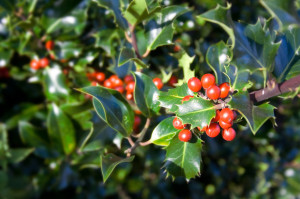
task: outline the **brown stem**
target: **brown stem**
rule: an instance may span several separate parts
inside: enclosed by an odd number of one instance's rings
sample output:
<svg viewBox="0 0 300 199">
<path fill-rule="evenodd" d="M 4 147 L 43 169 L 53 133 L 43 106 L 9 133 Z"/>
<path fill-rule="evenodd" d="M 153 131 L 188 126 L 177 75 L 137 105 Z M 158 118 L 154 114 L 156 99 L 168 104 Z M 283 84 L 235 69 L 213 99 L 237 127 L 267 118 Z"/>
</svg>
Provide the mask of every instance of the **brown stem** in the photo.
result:
<svg viewBox="0 0 300 199">
<path fill-rule="evenodd" d="M 131 43 L 135 51 L 136 56 L 140 59 L 142 59 L 141 54 L 140 56 L 139 51 L 138 49 L 136 36 L 134 30 L 135 30 L 135 26 L 133 26 L 130 24 L 129 23 L 129 27 L 131 35 Z"/>
<path fill-rule="evenodd" d="M 263 101 L 275 96 L 277 96 L 288 92 L 295 91 L 300 85 L 300 75 L 285 81 L 279 84 L 275 84 L 271 87 L 267 87 L 250 93 L 250 99 L 255 103 Z"/>
<path fill-rule="evenodd" d="M 142 141 L 150 125 L 151 120 L 149 119 L 151 118 L 147 118 L 147 120 L 143 129 L 141 132 L 139 137 L 131 148 L 127 149 L 125 152 L 127 155 L 127 157 L 131 156 L 131 155 L 137 147 L 141 145 L 141 141 Z M 143 142 L 142 144 L 144 144 Z"/>
</svg>

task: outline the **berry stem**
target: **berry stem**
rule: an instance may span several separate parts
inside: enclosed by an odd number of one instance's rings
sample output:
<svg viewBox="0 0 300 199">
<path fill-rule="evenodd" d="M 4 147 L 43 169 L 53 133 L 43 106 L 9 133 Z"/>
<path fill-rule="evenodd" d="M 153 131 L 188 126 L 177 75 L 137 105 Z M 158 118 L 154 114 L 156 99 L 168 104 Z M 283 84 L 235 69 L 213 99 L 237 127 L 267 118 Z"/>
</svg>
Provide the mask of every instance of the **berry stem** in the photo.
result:
<svg viewBox="0 0 300 199">
<path fill-rule="evenodd" d="M 147 118 L 145 125 L 141 132 L 140 131 L 139 136 L 138 138 L 129 149 L 125 150 L 124 154 L 125 152 L 127 155 L 127 157 L 130 157 L 131 155 L 138 146 L 145 146 L 149 144 L 151 144 L 151 142 L 150 141 L 142 142 L 141 142 L 143 139 L 150 125 L 151 121 L 151 119 L 149 118 Z M 131 137 L 130 139 L 127 138 L 129 142 L 130 142 Z"/>
</svg>

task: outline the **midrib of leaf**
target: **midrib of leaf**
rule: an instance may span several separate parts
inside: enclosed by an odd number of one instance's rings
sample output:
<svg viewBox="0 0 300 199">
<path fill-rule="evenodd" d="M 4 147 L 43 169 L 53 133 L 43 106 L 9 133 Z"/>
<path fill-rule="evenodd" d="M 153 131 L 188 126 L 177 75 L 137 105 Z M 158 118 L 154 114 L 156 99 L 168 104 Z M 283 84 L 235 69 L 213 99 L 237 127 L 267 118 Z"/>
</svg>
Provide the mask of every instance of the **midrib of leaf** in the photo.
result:
<svg viewBox="0 0 300 199">
<path fill-rule="evenodd" d="M 192 111 L 184 114 L 180 114 L 181 116 L 190 114 L 202 112 L 214 109 L 214 107 L 209 107 L 211 108 L 201 109 L 196 111 Z"/>
<path fill-rule="evenodd" d="M 183 148 L 183 152 L 181 164 L 181 168 L 184 168 L 185 156 L 186 150 L 187 142 L 184 142 Z"/>
</svg>

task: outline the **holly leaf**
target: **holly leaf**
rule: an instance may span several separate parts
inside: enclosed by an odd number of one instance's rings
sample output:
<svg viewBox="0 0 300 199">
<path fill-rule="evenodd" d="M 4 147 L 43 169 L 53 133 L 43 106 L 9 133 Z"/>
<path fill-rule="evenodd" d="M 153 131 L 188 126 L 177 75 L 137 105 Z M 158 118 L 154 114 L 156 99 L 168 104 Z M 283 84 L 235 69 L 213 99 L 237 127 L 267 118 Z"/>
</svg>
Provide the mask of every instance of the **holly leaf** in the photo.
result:
<svg viewBox="0 0 300 199">
<path fill-rule="evenodd" d="M 179 176 L 183 176 L 184 177 L 188 180 L 195 177 L 200 175 L 200 169 L 201 155 L 202 145 L 201 140 L 197 138 L 194 135 L 192 138 L 189 142 L 183 142 L 179 140 L 177 134 L 173 138 L 170 143 L 166 149 L 165 168 L 168 176 L 170 175 L 174 178 Z"/>
<path fill-rule="evenodd" d="M 175 117 L 169 117 L 160 122 L 155 128 L 152 133 L 151 137 L 150 142 L 154 144 L 164 146 L 168 146 L 171 140 L 180 130 L 174 128 L 173 123 L 173 121 Z"/>
<path fill-rule="evenodd" d="M 134 157 L 134 156 L 129 157 L 125 158 L 122 158 L 110 153 L 109 154 L 103 155 L 100 156 L 100 160 L 101 170 L 103 178 L 104 184 L 109 177 L 113 171 L 119 164 L 127 162 L 128 163 L 133 161 Z"/>
<path fill-rule="evenodd" d="M 109 89 L 99 86 L 88 86 L 90 87 L 85 87 L 77 90 L 87 94 L 93 96 L 93 101 L 94 107 L 99 117 L 104 121 L 112 128 L 121 134 L 126 137 L 132 133 L 133 128 L 134 114 L 132 109 L 128 103 L 119 92 L 115 90 Z"/>
<path fill-rule="evenodd" d="M 222 41 L 219 42 L 219 43 L 212 45 L 208 48 L 206 56 L 206 60 L 211 69 L 214 71 L 217 83 L 220 84 L 228 81 L 228 77 L 226 74 L 227 70 L 226 68 L 232 59 L 233 55 L 233 53 L 231 49 Z"/>
<path fill-rule="evenodd" d="M 122 48 L 119 58 L 118 62 L 118 66 L 121 66 L 129 61 L 134 61 L 137 66 L 137 69 L 145 68 L 149 68 L 148 67 L 143 61 L 136 57 L 136 55 L 133 49 L 128 48 L 124 47 L 125 48 Z"/>
<path fill-rule="evenodd" d="M 136 26 L 136 24 L 137 24 L 150 17 L 151 17 L 157 12 L 161 10 L 161 7 L 160 7 L 158 2 L 154 1 L 150 2 L 152 3 L 151 7 L 148 7 L 146 0 L 133 0 L 129 5 L 125 12 L 124 11 L 124 16 L 131 25 Z"/>
<path fill-rule="evenodd" d="M 95 1 L 98 5 L 98 6 L 102 7 L 106 9 L 110 9 L 114 14 L 114 20 L 117 25 L 121 28 L 125 30 L 128 28 L 128 24 L 126 20 L 122 15 L 121 11 L 120 10 L 120 1 L 118 0 L 112 0 L 114 1 L 108 0 L 93 0 L 94 3 Z"/>
<path fill-rule="evenodd" d="M 134 72 L 133 75 L 135 79 L 135 83 L 134 98 L 136 104 L 139 110 L 147 117 L 151 117 L 157 114 L 160 110 L 158 98 L 159 98 L 159 92 L 157 88 L 150 77 L 144 74 L 139 72 Z"/>
<path fill-rule="evenodd" d="M 93 36 L 96 40 L 94 44 L 97 49 L 99 47 L 106 51 L 107 54 L 111 56 L 115 54 L 115 48 L 114 44 L 118 42 L 119 43 L 121 43 L 120 39 L 120 35 L 123 33 L 119 30 L 121 29 L 104 29 L 96 32 Z"/>
<path fill-rule="evenodd" d="M 227 70 L 227 75 L 229 76 L 231 88 L 235 90 L 244 90 L 244 91 L 252 87 L 253 84 L 250 80 L 249 82 L 249 77 L 251 73 L 249 69 L 240 69 L 234 65 L 230 65 Z"/>
<path fill-rule="evenodd" d="M 62 151 L 67 155 L 71 154 L 74 150 L 76 146 L 75 128 L 74 128 L 73 124 L 68 116 L 64 113 L 62 111 L 57 105 L 53 103 L 48 115 L 47 122 L 48 134 L 51 142 L 54 148 L 60 151 Z"/>
<path fill-rule="evenodd" d="M 179 80 L 178 83 L 179 86 L 185 82 L 189 82 L 188 81 L 190 78 L 195 76 L 195 71 L 191 70 L 190 67 L 190 66 L 193 61 L 195 57 L 196 56 L 191 57 L 184 51 L 182 49 L 181 53 L 178 54 L 180 55 L 176 55 L 174 56 L 178 59 L 179 65 L 183 70 L 183 76 L 184 76 L 183 80 Z"/>
<path fill-rule="evenodd" d="M 260 0 L 259 2 L 263 5 L 270 14 L 276 19 L 279 24 L 281 28 L 287 28 L 289 25 L 294 24 L 299 24 L 300 22 L 299 16 L 298 16 L 294 0 Z"/>
<path fill-rule="evenodd" d="M 231 108 L 237 111 L 244 117 L 248 124 L 253 134 L 255 135 L 256 133 L 263 124 L 269 119 L 275 119 L 274 111 L 275 107 L 267 103 L 262 104 L 258 106 L 253 105 L 253 103 L 250 99 L 249 93 L 245 91 L 241 91 L 233 95 L 231 101 L 228 103 L 230 107 Z"/>
<path fill-rule="evenodd" d="M 176 111 L 178 107 L 178 106 L 176 105 L 181 104 L 183 98 L 188 95 L 194 95 L 194 92 L 193 92 L 188 88 L 187 83 L 182 84 L 182 85 L 172 89 L 170 89 L 166 92 L 160 92 L 159 98 L 160 106 L 168 109 L 172 112 L 174 112 Z"/>
<path fill-rule="evenodd" d="M 15 149 L 11 149 L 9 150 L 10 156 L 8 157 L 8 161 L 12 163 L 18 163 L 22 161 L 31 154 L 34 150 L 34 148 L 19 148 Z"/>
<path fill-rule="evenodd" d="M 183 104 L 178 105 L 177 104 L 178 108 L 176 111 L 176 115 L 182 120 L 183 124 L 191 124 L 191 128 L 200 127 L 201 129 L 206 126 L 209 125 L 212 118 L 215 117 L 216 113 L 213 102 L 209 101 L 210 100 L 205 100 L 199 97 L 196 97 L 192 98 L 188 101 L 183 102 Z"/>
</svg>

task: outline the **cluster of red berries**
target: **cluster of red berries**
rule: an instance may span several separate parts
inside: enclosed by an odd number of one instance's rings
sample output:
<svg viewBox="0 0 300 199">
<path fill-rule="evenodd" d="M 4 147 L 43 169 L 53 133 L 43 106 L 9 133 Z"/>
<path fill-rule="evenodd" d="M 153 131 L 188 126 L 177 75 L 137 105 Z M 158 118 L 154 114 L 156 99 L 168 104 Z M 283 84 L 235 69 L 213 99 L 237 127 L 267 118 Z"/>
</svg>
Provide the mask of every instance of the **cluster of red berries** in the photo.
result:
<svg viewBox="0 0 300 199">
<path fill-rule="evenodd" d="M 199 131 L 204 132 L 210 137 L 216 137 L 221 131 L 221 127 L 223 130 L 222 135 L 223 139 L 227 141 L 231 141 L 235 138 L 236 134 L 235 130 L 232 128 L 233 122 L 237 116 L 236 112 L 228 108 L 224 108 L 220 111 L 216 109 L 216 116 L 212 119 L 210 125 L 206 126 L 201 129 L 198 126 Z M 229 95 L 230 88 L 229 84 L 226 82 L 219 85 L 219 86 L 215 85 L 215 77 L 211 74 L 206 74 L 202 76 L 201 81 L 195 77 L 190 78 L 188 82 L 188 88 L 194 92 L 200 92 L 202 86 L 205 90 L 206 97 L 212 100 L 216 100 L 220 98 L 225 98 Z M 174 128 L 179 129 L 183 129 L 178 135 L 180 140 L 184 142 L 188 142 L 192 136 L 192 132 L 188 129 L 184 129 L 188 126 L 181 121 L 178 117 L 174 117 L 173 124 Z M 187 101 L 195 96 L 190 95 L 183 97 L 182 102 Z"/>
<path fill-rule="evenodd" d="M 30 65 L 31 68 L 35 70 L 36 70 L 47 67 L 48 65 L 49 67 L 49 59 L 45 57 L 43 58 L 38 60 L 36 59 L 31 60 Z M 54 42 L 50 40 L 46 42 L 45 47 L 49 51 L 54 49 Z"/>
</svg>

